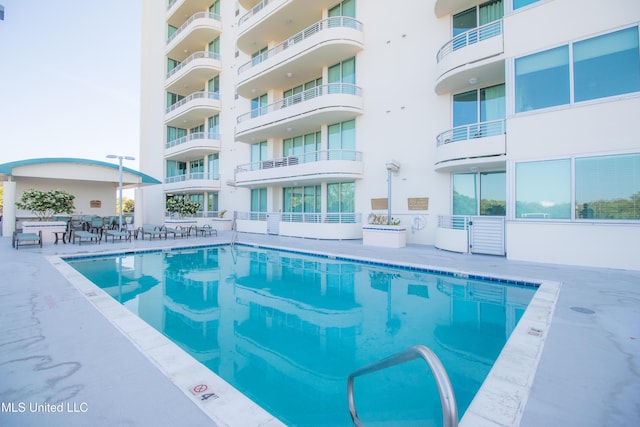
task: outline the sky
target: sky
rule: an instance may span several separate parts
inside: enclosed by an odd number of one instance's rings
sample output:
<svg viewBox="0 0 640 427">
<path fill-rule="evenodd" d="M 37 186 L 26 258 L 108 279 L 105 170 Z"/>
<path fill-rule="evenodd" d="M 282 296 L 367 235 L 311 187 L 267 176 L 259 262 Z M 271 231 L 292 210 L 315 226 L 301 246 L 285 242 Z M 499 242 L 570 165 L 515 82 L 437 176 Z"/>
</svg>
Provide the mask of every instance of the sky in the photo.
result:
<svg viewBox="0 0 640 427">
<path fill-rule="evenodd" d="M 55 0 L 0 0 L 5 9 L 5 20 L 0 22 L 0 163 L 42 157 L 74 157 L 111 162 L 105 155 L 112 154 L 136 157 L 135 161 L 124 161 L 124 166 L 137 169 L 139 164 L 140 73 L 141 25 L 141 0 Z"/>
</svg>

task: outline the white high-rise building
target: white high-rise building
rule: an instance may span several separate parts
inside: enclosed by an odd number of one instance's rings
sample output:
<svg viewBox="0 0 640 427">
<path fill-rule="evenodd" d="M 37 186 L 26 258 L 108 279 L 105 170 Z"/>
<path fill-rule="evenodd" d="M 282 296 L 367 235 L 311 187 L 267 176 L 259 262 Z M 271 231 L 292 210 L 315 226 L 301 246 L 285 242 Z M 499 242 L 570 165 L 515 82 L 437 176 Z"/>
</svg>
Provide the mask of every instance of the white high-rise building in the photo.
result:
<svg viewBox="0 0 640 427">
<path fill-rule="evenodd" d="M 385 219 L 389 211 L 406 231 L 406 241 L 461 252 L 497 254 L 520 260 L 606 267 L 640 269 L 640 62 L 639 37 L 640 3 L 636 0 L 597 1 L 593 0 L 400 0 L 393 2 L 318 0 L 144 0 L 142 68 L 141 171 L 164 179 L 163 187 L 139 189 L 136 195 L 137 222 L 162 223 L 165 198 L 186 195 L 201 204 L 200 222 L 217 216 L 220 211 L 236 212 L 238 231 L 327 239 L 360 239 L 372 213 Z"/>
</svg>

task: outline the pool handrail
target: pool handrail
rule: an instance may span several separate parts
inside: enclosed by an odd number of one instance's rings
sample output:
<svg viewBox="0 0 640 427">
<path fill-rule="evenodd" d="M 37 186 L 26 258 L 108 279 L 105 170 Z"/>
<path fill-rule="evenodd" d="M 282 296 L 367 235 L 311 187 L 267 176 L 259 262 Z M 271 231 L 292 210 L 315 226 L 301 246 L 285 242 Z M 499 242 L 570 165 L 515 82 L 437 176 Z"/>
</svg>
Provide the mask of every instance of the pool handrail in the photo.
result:
<svg viewBox="0 0 640 427">
<path fill-rule="evenodd" d="M 394 366 L 418 358 L 422 358 L 430 368 L 437 384 L 442 406 L 443 422 L 443 427 L 458 427 L 458 420 L 457 407 L 451 383 L 444 367 L 436 355 L 427 347 L 423 345 L 417 345 L 367 365 L 352 372 L 348 377 L 347 386 L 347 390 L 349 409 L 353 422 L 356 427 L 364 427 L 357 415 L 355 404 L 353 387 L 355 377 L 361 376 Z"/>
</svg>

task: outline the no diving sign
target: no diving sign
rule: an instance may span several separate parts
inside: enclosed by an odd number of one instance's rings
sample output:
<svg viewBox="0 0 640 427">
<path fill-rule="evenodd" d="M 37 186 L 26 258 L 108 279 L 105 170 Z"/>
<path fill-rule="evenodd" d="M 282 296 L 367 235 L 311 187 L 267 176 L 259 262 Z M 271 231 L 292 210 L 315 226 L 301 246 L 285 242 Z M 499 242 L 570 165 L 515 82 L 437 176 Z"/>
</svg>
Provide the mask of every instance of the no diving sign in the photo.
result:
<svg viewBox="0 0 640 427">
<path fill-rule="evenodd" d="M 190 387 L 189 389 L 192 394 L 198 397 L 200 401 L 206 402 L 211 400 L 215 400 L 219 398 L 219 396 L 209 390 L 209 386 L 203 383 L 199 383 Z"/>
</svg>

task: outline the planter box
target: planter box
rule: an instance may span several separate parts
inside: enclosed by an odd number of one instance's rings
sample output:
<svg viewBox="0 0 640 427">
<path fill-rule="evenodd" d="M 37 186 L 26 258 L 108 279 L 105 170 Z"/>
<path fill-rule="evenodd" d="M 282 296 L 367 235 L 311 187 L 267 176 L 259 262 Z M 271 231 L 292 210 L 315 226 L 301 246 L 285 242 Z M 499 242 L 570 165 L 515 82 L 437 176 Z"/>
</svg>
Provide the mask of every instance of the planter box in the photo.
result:
<svg viewBox="0 0 640 427">
<path fill-rule="evenodd" d="M 211 222 L 212 221 L 210 225 L 215 229 L 219 231 L 227 231 L 231 230 L 233 220 L 229 218 L 211 218 Z"/>
<path fill-rule="evenodd" d="M 56 239 L 55 238 L 55 232 L 65 232 L 67 228 L 67 223 L 63 221 L 24 221 L 22 224 L 22 231 L 26 233 L 33 233 L 38 234 L 39 231 L 42 231 L 42 237 L 43 243 L 54 243 Z"/>
<path fill-rule="evenodd" d="M 406 246 L 406 228 L 402 226 L 384 225 L 368 225 L 362 227 L 362 231 L 363 245 L 368 246 L 372 246 L 392 248 L 400 248 Z"/>
</svg>

